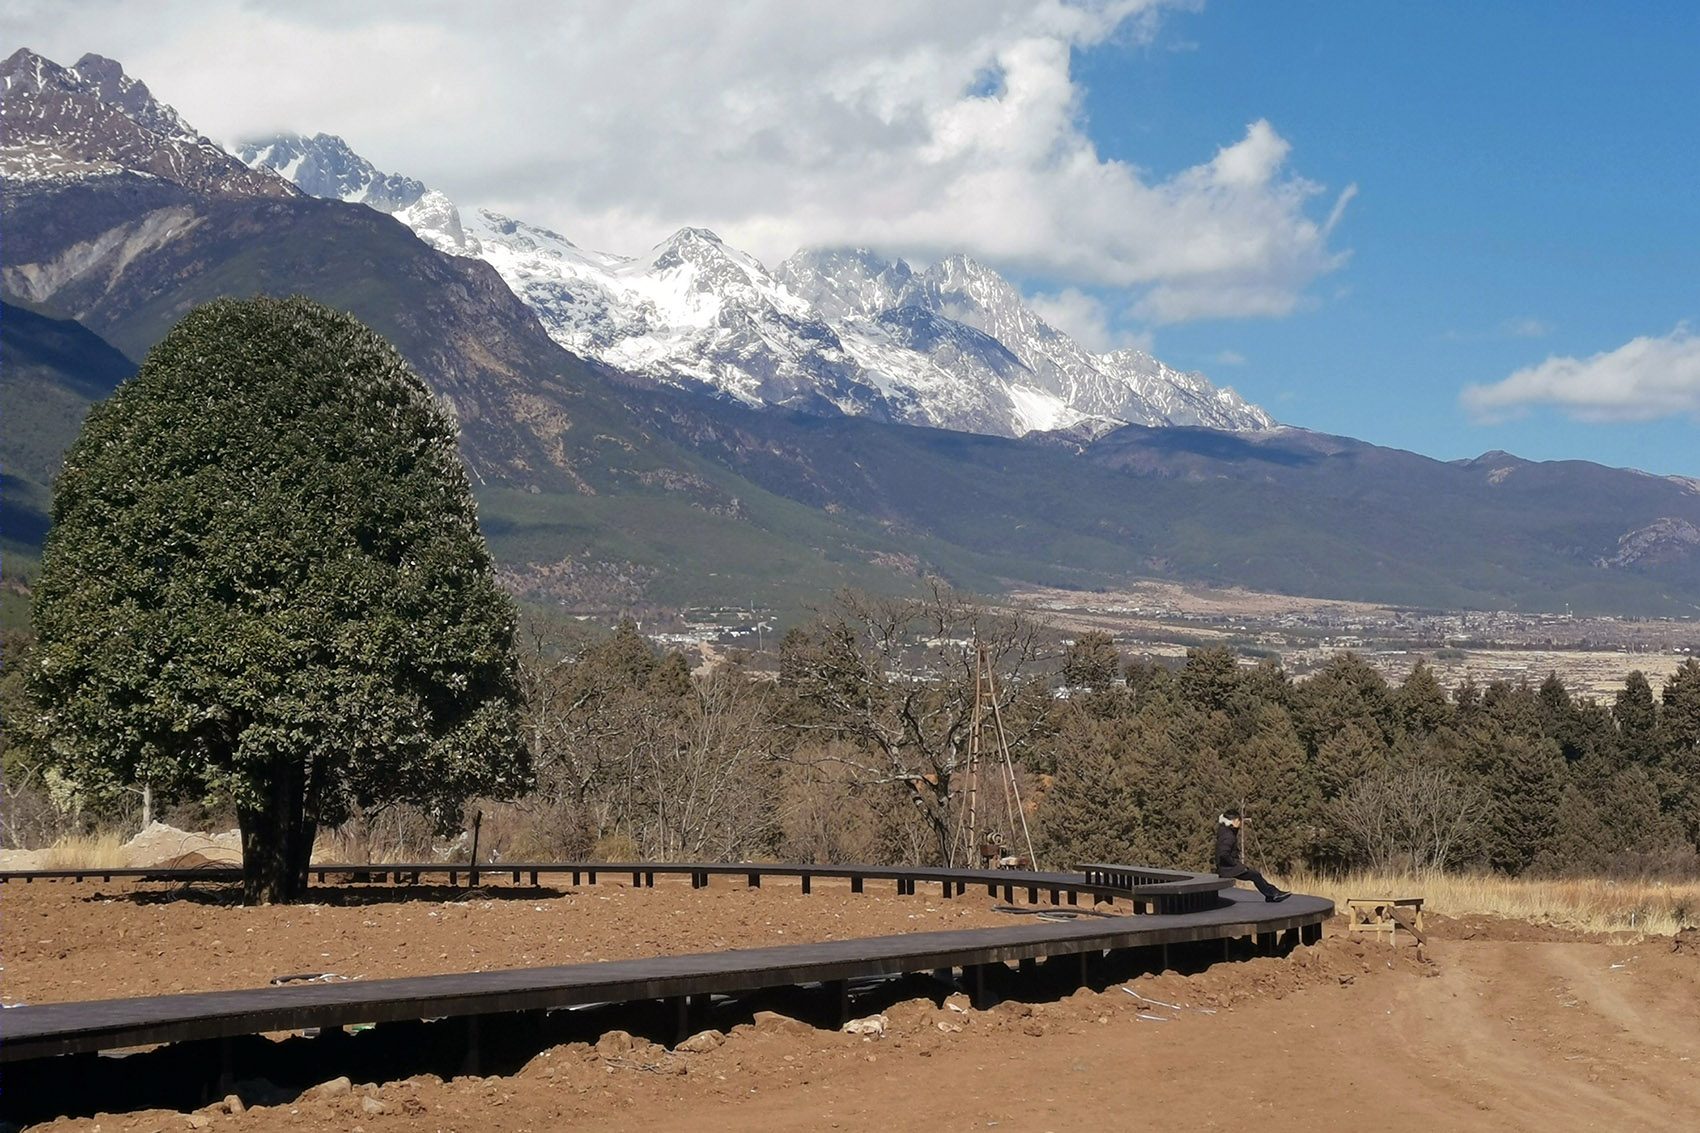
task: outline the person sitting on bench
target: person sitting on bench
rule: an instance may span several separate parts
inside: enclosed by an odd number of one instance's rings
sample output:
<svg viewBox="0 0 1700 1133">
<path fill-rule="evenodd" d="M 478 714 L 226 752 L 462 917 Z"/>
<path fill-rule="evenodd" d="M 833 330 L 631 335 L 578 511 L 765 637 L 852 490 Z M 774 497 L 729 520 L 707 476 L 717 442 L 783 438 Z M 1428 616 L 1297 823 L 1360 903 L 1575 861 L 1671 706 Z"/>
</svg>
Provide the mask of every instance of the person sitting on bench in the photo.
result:
<svg viewBox="0 0 1700 1133">
<path fill-rule="evenodd" d="M 1240 843 L 1241 813 L 1236 809 L 1229 809 L 1219 816 L 1215 849 L 1215 868 L 1219 877 L 1250 881 L 1268 902 L 1283 901 L 1292 894 L 1271 884 L 1256 870 L 1246 865 L 1241 858 Z"/>
</svg>

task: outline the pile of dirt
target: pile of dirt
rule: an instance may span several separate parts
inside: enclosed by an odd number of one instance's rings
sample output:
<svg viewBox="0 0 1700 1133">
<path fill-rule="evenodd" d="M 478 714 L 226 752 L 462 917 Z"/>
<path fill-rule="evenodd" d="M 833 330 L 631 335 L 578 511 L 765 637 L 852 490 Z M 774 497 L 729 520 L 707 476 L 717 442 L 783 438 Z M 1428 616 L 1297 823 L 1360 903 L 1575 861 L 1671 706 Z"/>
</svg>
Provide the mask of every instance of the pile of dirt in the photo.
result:
<svg viewBox="0 0 1700 1133">
<path fill-rule="evenodd" d="M 1672 945 L 1672 951 L 1677 954 L 1692 957 L 1700 957 L 1700 927 L 1687 927 L 1675 934 Z"/>
<path fill-rule="evenodd" d="M 1611 942 L 1612 934 L 1588 931 L 1547 923 L 1505 919 L 1483 914 L 1471 914 L 1449 917 L 1430 913 L 1425 919 L 1425 931 L 1430 937 L 1460 941 L 1477 940 L 1515 941 L 1524 943 Z"/>
<path fill-rule="evenodd" d="M 155 820 L 119 848 L 120 858 L 117 862 L 67 862 L 65 853 L 51 849 L 0 849 L 0 870 L 37 870 L 71 866 L 86 867 L 113 865 L 123 868 L 184 867 L 241 865 L 240 832 L 234 830 L 222 833 L 203 833 L 182 830 Z"/>
<path fill-rule="evenodd" d="M 241 861 L 241 842 L 239 830 L 213 834 L 185 831 L 155 820 L 122 846 L 126 865 L 137 868 L 168 866 L 191 867 L 206 865 L 239 865 Z"/>
<path fill-rule="evenodd" d="M 0 848 L 0 870 L 35 870 L 49 868 L 48 860 L 50 851 L 6 848 Z"/>
</svg>

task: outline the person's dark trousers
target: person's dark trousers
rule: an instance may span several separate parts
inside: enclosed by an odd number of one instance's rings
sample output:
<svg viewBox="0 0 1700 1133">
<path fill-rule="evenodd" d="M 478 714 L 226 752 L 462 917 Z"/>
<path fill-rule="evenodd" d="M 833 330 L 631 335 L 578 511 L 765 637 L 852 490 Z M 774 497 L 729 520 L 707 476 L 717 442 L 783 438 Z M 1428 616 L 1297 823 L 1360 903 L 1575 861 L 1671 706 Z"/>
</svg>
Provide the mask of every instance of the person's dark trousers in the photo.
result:
<svg viewBox="0 0 1700 1133">
<path fill-rule="evenodd" d="M 1257 870 L 1244 866 L 1218 868 L 1218 876 L 1251 882 L 1266 900 L 1278 896 L 1282 891 L 1270 883 Z"/>
</svg>

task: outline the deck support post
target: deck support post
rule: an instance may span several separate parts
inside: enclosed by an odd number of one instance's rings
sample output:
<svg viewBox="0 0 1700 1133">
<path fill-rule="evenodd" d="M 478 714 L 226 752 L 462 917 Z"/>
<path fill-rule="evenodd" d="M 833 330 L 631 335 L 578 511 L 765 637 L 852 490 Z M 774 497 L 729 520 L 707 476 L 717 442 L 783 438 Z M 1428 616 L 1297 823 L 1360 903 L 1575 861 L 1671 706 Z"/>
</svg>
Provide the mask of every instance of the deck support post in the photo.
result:
<svg viewBox="0 0 1700 1133">
<path fill-rule="evenodd" d="M 842 1028 L 844 1024 L 850 1021 L 850 999 L 847 980 L 840 979 L 826 982 L 825 989 L 829 998 L 829 1005 L 837 1026 Z"/>
<path fill-rule="evenodd" d="M 233 1092 L 234 1079 L 234 1037 L 226 1036 L 217 1040 L 218 1048 L 218 1075 L 214 1093 L 221 1099 Z"/>
<path fill-rule="evenodd" d="M 463 1035 L 464 1039 L 464 1051 L 461 1070 L 464 1075 L 482 1075 L 482 1065 L 480 1039 L 480 1015 L 469 1015 L 464 1017 Z"/>
<path fill-rule="evenodd" d="M 986 1010 L 991 1005 L 988 996 L 986 975 L 989 965 L 983 964 L 969 965 L 964 975 L 968 977 L 970 1001 L 976 1010 Z"/>
<path fill-rule="evenodd" d="M 674 1046 L 691 1036 L 692 1014 L 691 996 L 687 995 L 671 996 L 668 1001 L 673 1013 Z"/>
</svg>

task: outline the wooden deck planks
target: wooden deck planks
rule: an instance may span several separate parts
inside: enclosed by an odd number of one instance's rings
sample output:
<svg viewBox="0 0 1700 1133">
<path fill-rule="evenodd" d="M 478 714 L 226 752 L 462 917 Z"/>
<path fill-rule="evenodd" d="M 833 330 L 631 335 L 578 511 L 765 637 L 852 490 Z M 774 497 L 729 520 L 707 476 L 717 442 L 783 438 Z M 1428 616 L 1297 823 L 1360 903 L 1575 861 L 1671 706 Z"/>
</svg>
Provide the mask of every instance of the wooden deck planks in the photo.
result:
<svg viewBox="0 0 1700 1133">
<path fill-rule="evenodd" d="M 1219 906 L 1189 913 L 1087 918 L 985 929 L 922 933 L 596 963 L 365 981 L 38 1005 L 7 1009 L 0 1021 L 0 1063 L 150 1044 L 362 1023 L 527 1011 L 608 1002 L 625 1002 L 892 975 L 1098 951 L 1300 931 L 1317 935 L 1334 906 L 1323 898 L 1299 896 L 1276 906 L 1244 890 L 1228 890 Z"/>
</svg>

